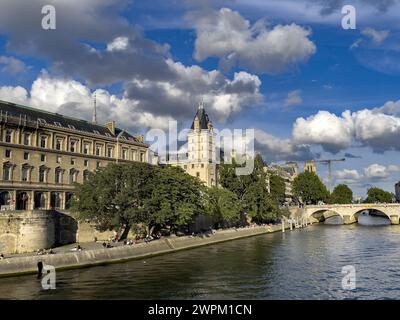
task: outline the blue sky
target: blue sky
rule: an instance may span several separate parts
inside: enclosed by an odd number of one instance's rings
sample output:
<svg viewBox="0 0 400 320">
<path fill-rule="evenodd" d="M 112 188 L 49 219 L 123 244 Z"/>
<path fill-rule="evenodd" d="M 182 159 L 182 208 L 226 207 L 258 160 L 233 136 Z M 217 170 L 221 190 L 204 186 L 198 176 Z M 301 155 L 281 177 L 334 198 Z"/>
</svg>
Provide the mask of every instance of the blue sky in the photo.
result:
<svg viewBox="0 0 400 320">
<path fill-rule="evenodd" d="M 231 0 L 134 1 L 122 0 L 40 1 L 5 0 L 0 3 L 0 98 L 90 120 L 93 95 L 95 91 L 98 98 L 100 120 L 105 122 L 111 118 L 134 133 L 154 128 L 164 129 L 168 120 L 177 120 L 182 127 L 190 124 L 198 102 L 203 99 L 216 128 L 256 128 L 256 146 L 268 162 L 346 157 L 346 162 L 334 164 L 335 184 L 348 183 L 358 195 L 363 196 L 369 186 L 378 186 L 393 192 L 393 186 L 400 178 L 399 152 L 400 148 L 400 55 L 399 34 L 400 1 L 391 1 L 289 0 Z M 50 3 L 56 8 L 57 30 L 42 30 L 41 25 L 41 7 Z M 344 30 L 341 26 L 343 4 L 352 4 L 356 10 L 356 30 Z M 317 168 L 323 180 L 327 175 L 326 168 L 322 165 Z"/>
</svg>

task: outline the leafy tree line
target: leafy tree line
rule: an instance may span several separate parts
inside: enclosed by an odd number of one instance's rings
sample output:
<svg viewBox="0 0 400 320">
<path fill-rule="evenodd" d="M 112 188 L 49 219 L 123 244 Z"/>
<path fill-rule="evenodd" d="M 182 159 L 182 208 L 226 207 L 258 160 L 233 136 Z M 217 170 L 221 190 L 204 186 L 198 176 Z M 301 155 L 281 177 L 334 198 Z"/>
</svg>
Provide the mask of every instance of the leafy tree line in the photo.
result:
<svg viewBox="0 0 400 320">
<path fill-rule="evenodd" d="M 72 210 L 79 220 L 89 220 L 95 223 L 100 230 L 118 230 L 130 228 L 137 228 L 150 235 L 162 229 L 168 228 L 173 232 L 186 229 L 198 215 L 208 215 L 220 226 L 233 225 L 243 222 L 247 216 L 256 222 L 267 222 L 277 220 L 284 212 L 278 208 L 278 201 L 282 195 L 278 192 L 272 197 L 268 192 L 266 182 L 266 174 L 263 169 L 263 162 L 260 156 L 256 159 L 254 172 L 247 176 L 236 176 L 235 171 L 236 165 L 221 165 L 220 174 L 222 187 L 206 188 L 198 178 L 186 174 L 181 168 L 172 166 L 160 167 L 150 165 L 145 163 L 111 164 L 102 169 L 90 174 L 88 179 L 82 184 L 76 184 L 76 197 L 72 204 Z"/>
<path fill-rule="evenodd" d="M 348 204 L 353 202 L 353 192 L 346 184 L 340 184 L 336 186 L 331 194 L 329 192 L 316 173 L 305 171 L 307 172 L 300 173 L 294 180 L 292 185 L 294 194 L 306 204 L 316 204 L 321 201 L 325 203 L 340 204 Z M 367 196 L 363 202 L 366 203 L 388 203 L 392 202 L 393 194 L 376 187 L 373 187 L 367 190 Z"/>
</svg>

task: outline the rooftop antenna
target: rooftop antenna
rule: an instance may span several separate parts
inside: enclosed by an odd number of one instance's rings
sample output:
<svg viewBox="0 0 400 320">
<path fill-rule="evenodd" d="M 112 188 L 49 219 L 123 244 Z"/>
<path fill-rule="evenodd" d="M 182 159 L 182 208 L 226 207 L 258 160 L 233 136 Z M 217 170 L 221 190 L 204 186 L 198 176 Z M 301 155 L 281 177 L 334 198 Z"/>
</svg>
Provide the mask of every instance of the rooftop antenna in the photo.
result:
<svg viewBox="0 0 400 320">
<path fill-rule="evenodd" d="M 94 92 L 94 99 L 93 104 L 94 102 L 93 109 L 93 115 L 92 122 L 96 124 L 97 124 L 97 113 L 96 98 L 96 92 Z"/>
</svg>

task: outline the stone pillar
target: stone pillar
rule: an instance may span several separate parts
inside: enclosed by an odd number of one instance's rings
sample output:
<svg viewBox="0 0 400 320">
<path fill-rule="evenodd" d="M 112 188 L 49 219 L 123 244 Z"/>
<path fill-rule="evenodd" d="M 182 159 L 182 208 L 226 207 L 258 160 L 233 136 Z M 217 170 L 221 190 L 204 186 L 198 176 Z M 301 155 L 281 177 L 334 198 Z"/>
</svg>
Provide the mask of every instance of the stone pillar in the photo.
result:
<svg viewBox="0 0 400 320">
<path fill-rule="evenodd" d="M 391 224 L 398 225 L 399 223 L 399 216 L 397 215 L 392 215 L 390 216 Z"/>
<path fill-rule="evenodd" d="M 345 225 L 346 224 L 351 224 L 357 222 L 357 220 L 356 220 L 354 215 L 343 215 L 342 217 Z"/>
<path fill-rule="evenodd" d="M 60 192 L 61 202 L 61 208 L 59 209 L 64 210 L 66 209 L 66 192 Z"/>
<path fill-rule="evenodd" d="M 12 190 L 11 192 L 10 190 L 11 200 L 10 204 L 11 210 L 16 210 L 16 204 L 17 196 L 17 192 L 16 190 Z"/>
<path fill-rule="evenodd" d="M 46 192 L 46 210 L 50 210 L 51 209 L 50 205 L 51 201 L 51 192 Z"/>
<path fill-rule="evenodd" d="M 34 191 L 28 191 L 27 193 L 29 196 L 29 200 L 27 208 L 29 210 L 34 210 Z"/>
</svg>

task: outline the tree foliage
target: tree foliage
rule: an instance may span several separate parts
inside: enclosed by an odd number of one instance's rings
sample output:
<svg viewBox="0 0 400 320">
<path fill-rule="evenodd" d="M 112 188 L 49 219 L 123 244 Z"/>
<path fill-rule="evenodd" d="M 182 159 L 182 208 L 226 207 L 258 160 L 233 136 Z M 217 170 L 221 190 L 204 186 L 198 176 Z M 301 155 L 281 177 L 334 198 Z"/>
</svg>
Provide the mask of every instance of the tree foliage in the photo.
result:
<svg viewBox="0 0 400 320">
<path fill-rule="evenodd" d="M 352 191 L 347 185 L 343 184 L 338 184 L 334 189 L 330 197 L 330 203 L 337 204 L 347 204 L 352 203 L 353 197 L 353 193 Z"/>
<path fill-rule="evenodd" d="M 209 214 L 214 217 L 216 221 L 221 222 L 235 222 L 239 220 L 240 216 L 241 207 L 236 194 L 229 190 L 222 188 L 214 187 L 210 187 L 206 195 L 206 209 Z"/>
<path fill-rule="evenodd" d="M 283 178 L 275 174 L 271 174 L 270 177 L 270 190 L 272 199 L 281 205 L 285 202 L 285 191 L 286 187 L 285 182 Z"/>
<path fill-rule="evenodd" d="M 88 180 L 81 185 L 77 185 L 77 196 L 72 208 L 79 220 L 88 219 L 96 223 L 100 230 L 111 229 L 117 230 L 122 226 L 131 226 L 135 224 L 141 224 L 145 226 L 149 234 L 156 228 L 161 228 L 167 226 L 173 229 L 186 224 L 197 214 L 203 213 L 201 197 L 203 187 L 198 179 L 183 172 L 181 168 L 173 167 L 160 168 L 143 163 L 136 162 L 127 164 L 110 164 L 105 168 L 90 175 Z"/>
<path fill-rule="evenodd" d="M 275 202 L 268 192 L 267 183 L 267 172 L 264 170 L 265 164 L 261 156 L 257 155 L 254 159 L 254 167 L 252 172 L 247 175 L 236 175 L 236 168 L 241 166 L 233 161 L 233 164 L 222 164 L 220 167 L 220 184 L 225 188 L 236 194 L 237 197 L 240 202 L 242 212 L 247 213 L 254 221 L 259 222 L 271 221 L 280 218 L 281 212 L 276 201 Z"/>
<path fill-rule="evenodd" d="M 329 198 L 329 193 L 326 187 L 319 178 L 318 175 L 313 172 L 306 171 L 301 173 L 294 179 L 293 184 L 293 191 L 296 196 L 302 199 L 303 202 L 309 204 L 316 204 L 320 201 L 326 202 Z"/>
<path fill-rule="evenodd" d="M 392 193 L 388 192 L 376 187 L 373 187 L 367 190 L 367 197 L 364 201 L 364 203 L 391 203 L 393 197 Z"/>
</svg>

